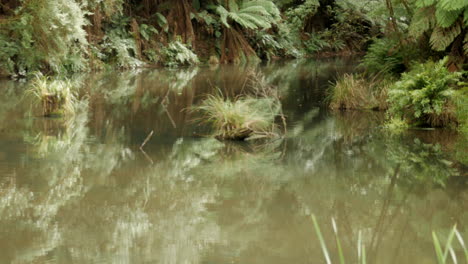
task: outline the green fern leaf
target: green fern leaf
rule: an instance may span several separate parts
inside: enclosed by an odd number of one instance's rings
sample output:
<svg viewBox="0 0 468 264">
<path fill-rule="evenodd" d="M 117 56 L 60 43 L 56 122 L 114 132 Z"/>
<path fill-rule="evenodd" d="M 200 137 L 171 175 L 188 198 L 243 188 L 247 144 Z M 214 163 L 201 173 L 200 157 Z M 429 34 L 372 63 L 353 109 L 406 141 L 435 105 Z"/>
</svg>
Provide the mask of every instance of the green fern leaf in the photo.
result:
<svg viewBox="0 0 468 264">
<path fill-rule="evenodd" d="M 258 0 L 256 1 L 244 1 L 242 5 L 242 9 L 246 9 L 250 7 L 256 6 L 260 6 L 261 7 L 270 15 L 274 18 L 278 20 L 280 19 L 280 11 L 276 5 L 273 2 L 265 0 Z"/>
<path fill-rule="evenodd" d="M 436 13 L 437 24 L 441 27 L 445 27 L 446 28 L 452 26 L 461 14 L 462 14 L 463 10 L 461 9 L 452 11 L 448 11 L 441 8 L 437 8 Z"/>
<path fill-rule="evenodd" d="M 259 28 L 266 29 L 267 29 L 271 27 L 271 24 L 266 20 L 261 17 L 248 14 L 239 14 L 239 18 L 240 16 L 244 21 L 244 23 L 254 24 L 254 27 L 250 29 L 253 29 Z"/>
<path fill-rule="evenodd" d="M 230 0 L 229 2 L 229 6 L 230 12 L 237 12 L 239 11 L 239 7 L 236 0 Z"/>
<path fill-rule="evenodd" d="M 258 14 L 262 16 L 266 16 L 266 17 L 270 15 L 263 7 L 259 6 L 250 6 L 252 7 L 243 8 L 241 11 L 241 13 L 247 13 Z"/>
<path fill-rule="evenodd" d="M 468 26 L 468 8 L 465 8 L 464 15 L 464 21 L 466 26 Z"/>
<path fill-rule="evenodd" d="M 229 13 L 223 6 L 218 6 L 216 9 L 217 13 L 220 15 L 220 19 L 223 25 L 227 27 L 228 28 L 230 28 L 230 26 L 227 20 Z"/>
<path fill-rule="evenodd" d="M 424 8 L 418 9 L 415 13 L 409 28 L 409 34 L 414 37 L 417 38 L 421 36 L 425 32 L 434 27 L 436 23 L 434 13 L 435 13 L 435 9 L 434 7 L 430 7 L 428 8 Z"/>
<path fill-rule="evenodd" d="M 451 27 L 447 28 L 438 27 L 434 28 L 430 39 L 430 43 L 433 49 L 435 50 L 442 51 L 446 49 L 454 40 L 461 32 L 461 28 L 458 22 Z"/>
<path fill-rule="evenodd" d="M 430 6 L 436 3 L 436 0 L 418 0 L 415 2 L 416 6 L 416 7 L 421 8 Z"/>
<path fill-rule="evenodd" d="M 236 4 L 230 3 L 229 12 L 225 7 L 220 5 L 216 9 L 217 13 L 220 15 L 220 19 L 223 25 L 229 28 L 230 27 L 229 23 L 228 18 L 232 20 L 231 22 L 234 22 L 247 29 L 265 29 L 270 28 L 272 24 L 277 22 L 280 18 L 280 12 L 274 3 L 270 1 L 264 0 L 258 0 L 254 1 L 241 1 L 240 7 Z"/>
<path fill-rule="evenodd" d="M 450 11 L 460 10 L 464 8 L 468 7 L 468 1 L 464 0 L 440 0 L 438 4 L 437 3 L 438 8 L 441 8 L 445 10 Z"/>
<path fill-rule="evenodd" d="M 468 34 L 465 34 L 464 43 L 464 52 L 468 57 Z"/>
</svg>

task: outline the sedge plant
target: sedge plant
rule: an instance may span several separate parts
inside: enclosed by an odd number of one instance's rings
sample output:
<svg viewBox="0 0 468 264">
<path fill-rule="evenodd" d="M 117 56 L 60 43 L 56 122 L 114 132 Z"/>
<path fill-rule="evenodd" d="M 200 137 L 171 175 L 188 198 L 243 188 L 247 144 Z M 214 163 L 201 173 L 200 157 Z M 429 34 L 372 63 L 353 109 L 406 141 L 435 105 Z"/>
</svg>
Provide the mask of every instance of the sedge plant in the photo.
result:
<svg viewBox="0 0 468 264">
<path fill-rule="evenodd" d="M 382 80 L 375 78 L 366 78 L 363 76 L 356 74 L 345 74 L 338 78 L 336 82 L 331 88 L 327 99 L 329 102 L 330 109 L 351 110 L 366 109 L 385 110 L 387 107 L 387 92 L 391 80 Z"/>
<path fill-rule="evenodd" d="M 41 104 L 43 116 L 49 117 L 55 115 L 74 115 L 76 106 L 78 102 L 76 94 L 73 90 L 73 83 L 69 80 L 52 80 L 48 77 L 44 76 L 40 74 L 36 74 L 34 80 L 32 81 L 31 88 L 26 91 L 27 94 L 31 94 L 36 99 L 35 102 Z"/>
<path fill-rule="evenodd" d="M 226 98 L 220 93 L 213 95 L 208 95 L 201 105 L 194 108 L 194 110 L 201 112 L 204 122 L 208 123 L 215 129 L 215 137 L 219 139 L 232 140 L 244 140 L 248 138 L 262 138 L 276 136 L 276 128 L 275 119 L 281 112 L 281 105 L 279 101 L 274 98 L 262 98 L 251 96 L 245 96 L 232 99 Z"/>
</svg>

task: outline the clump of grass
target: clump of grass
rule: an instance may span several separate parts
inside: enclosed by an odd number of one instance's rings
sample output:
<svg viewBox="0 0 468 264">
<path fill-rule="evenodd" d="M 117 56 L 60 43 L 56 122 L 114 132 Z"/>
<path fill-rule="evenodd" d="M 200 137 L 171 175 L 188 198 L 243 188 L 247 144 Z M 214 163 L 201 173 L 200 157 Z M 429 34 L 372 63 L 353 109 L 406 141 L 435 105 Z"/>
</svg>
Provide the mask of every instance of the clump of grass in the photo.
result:
<svg viewBox="0 0 468 264">
<path fill-rule="evenodd" d="M 41 104 L 43 116 L 47 117 L 55 115 L 74 115 L 77 102 L 76 95 L 72 88 L 74 86 L 70 80 L 51 80 L 47 77 L 40 74 L 36 74 L 35 78 L 32 82 L 31 88 L 26 91 L 27 94 L 32 94 L 37 99 L 36 102 Z"/>
<path fill-rule="evenodd" d="M 374 78 L 367 79 L 362 76 L 355 74 L 345 74 L 337 79 L 336 84 L 331 88 L 331 92 L 328 98 L 330 109 L 350 110 L 363 109 L 384 110 L 388 107 L 386 102 L 388 86 L 389 86 L 389 81 L 385 80 L 381 80 Z"/>
<path fill-rule="evenodd" d="M 248 138 L 257 138 L 272 137 L 278 135 L 275 131 L 276 129 L 275 118 L 280 114 L 281 108 L 279 101 L 273 98 L 259 98 L 251 96 L 246 96 L 234 99 L 225 98 L 220 94 L 215 95 L 208 95 L 201 105 L 194 108 L 194 109 L 203 113 L 203 121 L 212 125 L 216 132 L 215 138 L 229 140 L 244 140 Z"/>
</svg>

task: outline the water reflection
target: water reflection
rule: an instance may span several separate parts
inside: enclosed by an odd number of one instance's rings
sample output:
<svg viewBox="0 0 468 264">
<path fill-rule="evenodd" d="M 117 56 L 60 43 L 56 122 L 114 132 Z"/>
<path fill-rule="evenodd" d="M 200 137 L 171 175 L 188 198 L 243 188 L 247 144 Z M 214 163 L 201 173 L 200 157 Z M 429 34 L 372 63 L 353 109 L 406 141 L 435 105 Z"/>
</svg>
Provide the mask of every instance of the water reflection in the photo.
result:
<svg viewBox="0 0 468 264">
<path fill-rule="evenodd" d="M 320 61 L 268 65 L 260 67 L 237 68 L 230 66 L 214 68 L 191 68 L 178 71 L 152 70 L 139 72 L 105 73 L 82 77 L 82 93 L 90 101 L 75 117 L 68 120 L 35 118 L 24 114 L 30 110 L 21 97 L 22 86 L 8 81 L 5 89 L 12 97 L 0 99 L 0 242 L 0 263 L 316 263 L 322 261 L 322 253 L 310 219 L 311 212 L 318 216 L 327 240 L 332 241 L 331 217 L 336 218 L 346 256 L 354 256 L 358 232 L 362 232 L 371 263 L 434 263 L 431 230 L 448 231 L 455 222 L 467 238 L 468 202 L 464 162 L 451 153 L 459 139 L 450 132 L 413 131 L 399 135 L 390 135 L 380 129 L 384 117 L 377 113 L 333 113 L 321 107 L 324 89 L 335 75 L 354 69 L 345 62 Z M 253 71 L 280 90 L 289 124 L 288 137 L 267 144 L 263 142 L 227 143 L 200 136 L 209 132 L 193 122 L 193 112 L 184 111 L 218 88 L 234 96 L 244 89 Z M 138 147 L 153 129 L 154 135 L 141 152 Z M 336 256 L 336 250 L 331 248 L 332 255 Z"/>
</svg>

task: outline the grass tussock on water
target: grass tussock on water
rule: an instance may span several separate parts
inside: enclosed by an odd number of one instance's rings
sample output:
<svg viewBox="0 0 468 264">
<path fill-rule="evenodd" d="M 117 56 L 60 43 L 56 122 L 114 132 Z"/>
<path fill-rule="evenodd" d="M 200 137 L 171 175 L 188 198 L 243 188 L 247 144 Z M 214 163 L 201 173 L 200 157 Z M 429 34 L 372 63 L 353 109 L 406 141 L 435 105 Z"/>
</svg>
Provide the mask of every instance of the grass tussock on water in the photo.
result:
<svg viewBox="0 0 468 264">
<path fill-rule="evenodd" d="M 379 80 L 375 78 L 367 79 L 359 74 L 345 74 L 336 80 L 336 84 L 331 87 L 331 91 L 328 97 L 330 109 L 338 110 L 353 110 L 364 109 L 383 110 L 387 109 L 387 92 L 390 82 L 385 80 Z"/>
<path fill-rule="evenodd" d="M 251 96 L 247 96 L 234 99 L 225 98 L 221 94 L 216 95 L 208 95 L 201 105 L 194 108 L 194 109 L 203 113 L 203 121 L 210 124 L 216 132 L 215 137 L 219 139 L 232 140 L 244 140 L 248 138 L 259 138 L 277 136 L 275 120 L 281 111 L 281 105 L 278 100 L 271 98 L 258 98 Z"/>
<path fill-rule="evenodd" d="M 69 80 L 53 80 L 40 74 L 37 74 L 31 84 L 31 86 L 26 93 L 34 96 L 35 102 L 41 105 L 42 109 L 42 115 L 46 117 L 57 115 L 74 115 L 76 106 L 77 106 L 78 102 L 76 94 L 73 90 L 73 83 Z"/>
</svg>

